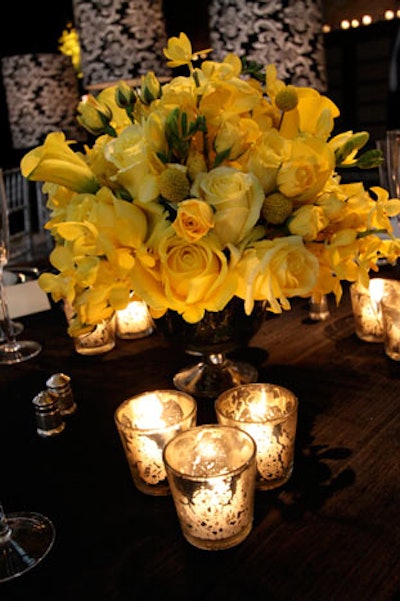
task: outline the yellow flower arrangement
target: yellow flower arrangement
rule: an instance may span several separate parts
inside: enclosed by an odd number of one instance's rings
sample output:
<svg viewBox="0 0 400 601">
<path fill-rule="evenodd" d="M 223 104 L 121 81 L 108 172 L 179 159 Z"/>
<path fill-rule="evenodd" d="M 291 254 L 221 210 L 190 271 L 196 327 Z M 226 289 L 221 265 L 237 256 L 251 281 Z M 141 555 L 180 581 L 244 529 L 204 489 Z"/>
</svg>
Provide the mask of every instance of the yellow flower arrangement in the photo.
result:
<svg viewBox="0 0 400 601">
<path fill-rule="evenodd" d="M 191 324 L 200 321 L 206 311 L 219 312 L 235 296 L 243 299 L 246 313 L 250 315 L 255 301 L 266 301 L 268 310 L 277 313 L 290 309 L 289 298 L 333 293 L 340 302 L 343 281 L 359 281 L 368 286 L 369 271 L 377 269 L 380 258 L 394 263 L 400 255 L 400 240 L 394 237 L 390 219 L 400 213 L 400 199 L 390 199 L 387 190 L 377 186 L 367 191 L 361 182 L 342 184 L 339 169 L 355 165 L 363 169 L 377 166 L 382 159 L 378 151 L 359 152 L 367 143 L 369 134 L 349 131 L 333 136 L 334 122 L 340 112 L 332 101 L 311 88 L 287 85 L 278 79 L 275 65 L 260 66 L 230 54 L 220 63 L 205 58 L 196 68 L 197 58 L 185 33 L 170 39 L 164 52 L 170 67 L 188 66 L 188 76 L 180 75 L 161 85 L 153 71 L 142 77 L 141 85 L 136 89 L 122 81 L 79 103 L 78 120 L 95 138 L 92 146 L 74 151 L 62 132 L 49 133 L 43 145 L 27 153 L 21 161 L 22 172 L 27 179 L 43 182 L 52 216 L 46 225 L 56 241 L 49 260 L 57 273 L 41 274 L 39 284 L 56 302 L 64 298 L 72 307 L 74 316 L 68 331 L 72 337 L 86 331 L 128 304 L 132 290 L 147 303 L 156 318 L 173 309 Z"/>
<path fill-rule="evenodd" d="M 70 57 L 78 78 L 83 78 L 83 74 L 81 68 L 81 56 L 79 38 L 77 31 L 73 26 L 72 23 L 68 22 L 59 39 L 59 44 L 58 48 L 62 54 Z"/>
</svg>

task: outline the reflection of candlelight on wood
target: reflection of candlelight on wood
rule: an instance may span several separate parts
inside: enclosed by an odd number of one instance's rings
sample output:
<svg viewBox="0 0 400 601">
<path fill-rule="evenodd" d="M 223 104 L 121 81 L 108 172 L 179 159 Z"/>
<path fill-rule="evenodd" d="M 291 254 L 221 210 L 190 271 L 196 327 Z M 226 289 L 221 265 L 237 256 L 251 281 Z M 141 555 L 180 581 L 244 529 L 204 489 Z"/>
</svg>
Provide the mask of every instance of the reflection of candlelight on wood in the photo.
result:
<svg viewBox="0 0 400 601">
<path fill-rule="evenodd" d="M 147 306 L 143 301 L 134 299 L 129 304 L 126 308 L 118 311 L 116 316 L 117 324 L 117 337 L 127 339 L 144 337 L 151 334 L 154 328 L 152 319 Z"/>
<path fill-rule="evenodd" d="M 292 392 L 284 388 L 269 384 L 249 384 L 236 387 L 221 394 L 215 405 L 217 416 L 220 423 L 241 428 L 250 434 L 256 442 L 257 450 L 257 475 L 256 488 L 264 490 L 275 488 L 284 484 L 289 478 L 292 472 L 294 457 L 294 447 L 297 423 L 297 399 Z"/>
<path fill-rule="evenodd" d="M 173 497 L 183 533 L 187 540 L 195 546 L 204 549 L 222 549 L 231 547 L 242 541 L 249 533 L 252 527 L 255 477 L 255 446 L 253 440 L 245 433 L 236 428 L 229 428 L 218 425 L 197 427 L 181 433 L 166 446 L 164 458 Z"/>
<path fill-rule="evenodd" d="M 196 404 L 193 398 L 183 392 L 172 391 L 157 391 L 145 393 L 127 400 L 118 408 L 115 414 L 115 419 L 117 426 L 135 484 L 139 490 L 148 494 L 160 495 L 169 493 L 169 489 L 162 454 L 165 444 L 174 436 L 182 430 L 195 425 L 196 417 Z"/>
</svg>

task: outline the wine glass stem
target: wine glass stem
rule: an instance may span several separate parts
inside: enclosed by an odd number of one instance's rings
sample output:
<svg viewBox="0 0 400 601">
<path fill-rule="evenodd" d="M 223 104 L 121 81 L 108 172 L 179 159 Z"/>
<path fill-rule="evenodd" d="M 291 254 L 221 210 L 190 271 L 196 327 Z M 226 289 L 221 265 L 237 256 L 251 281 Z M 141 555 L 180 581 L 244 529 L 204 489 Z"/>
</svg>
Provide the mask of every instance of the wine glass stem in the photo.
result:
<svg viewBox="0 0 400 601">
<path fill-rule="evenodd" d="M 0 502 L 0 545 L 4 544 L 4 543 L 8 542 L 9 539 L 11 535 L 11 529 L 8 524 L 5 515 L 2 504 Z"/>
<path fill-rule="evenodd" d="M 13 351 L 17 346 L 15 333 L 9 313 L 4 284 L 3 279 L 3 265 L 0 261 L 0 306 L 3 316 L 3 321 L 4 333 L 6 341 L 6 344 L 10 347 L 10 351 Z"/>
</svg>

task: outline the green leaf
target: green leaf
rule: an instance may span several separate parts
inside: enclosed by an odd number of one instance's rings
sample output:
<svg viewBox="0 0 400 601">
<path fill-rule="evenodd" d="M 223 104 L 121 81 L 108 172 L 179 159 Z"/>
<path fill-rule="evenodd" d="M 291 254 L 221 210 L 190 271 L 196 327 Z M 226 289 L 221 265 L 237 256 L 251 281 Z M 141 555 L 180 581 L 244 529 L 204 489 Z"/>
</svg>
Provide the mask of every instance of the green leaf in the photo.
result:
<svg viewBox="0 0 400 601">
<path fill-rule="evenodd" d="M 231 147 L 228 148 L 216 154 L 215 160 L 214 161 L 213 168 L 218 167 L 229 155 L 231 151 Z"/>
</svg>

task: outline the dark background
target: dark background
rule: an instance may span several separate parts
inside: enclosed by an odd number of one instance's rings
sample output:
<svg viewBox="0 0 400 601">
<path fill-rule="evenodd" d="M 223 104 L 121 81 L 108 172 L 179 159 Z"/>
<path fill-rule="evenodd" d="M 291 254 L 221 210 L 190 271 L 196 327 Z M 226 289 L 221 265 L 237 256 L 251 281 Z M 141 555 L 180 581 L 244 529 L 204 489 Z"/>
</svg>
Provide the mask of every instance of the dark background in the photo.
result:
<svg viewBox="0 0 400 601">
<path fill-rule="evenodd" d="M 0 38 L 0 57 L 20 54 L 41 53 L 58 53 L 59 39 L 68 22 L 73 22 L 72 0 L 24 0 L 20 3 L 13 0 L 7 0 L 2 7 L 2 16 L 3 32 Z M 163 4 L 168 36 L 177 35 L 183 30 L 190 37 L 195 51 L 208 46 L 207 0 L 196 0 L 190 3 L 190 10 L 188 0 L 164 0 Z M 0 167 L 12 167 L 17 165 L 26 151 L 17 151 L 12 148 L 3 84 L 0 76 Z"/>
</svg>

